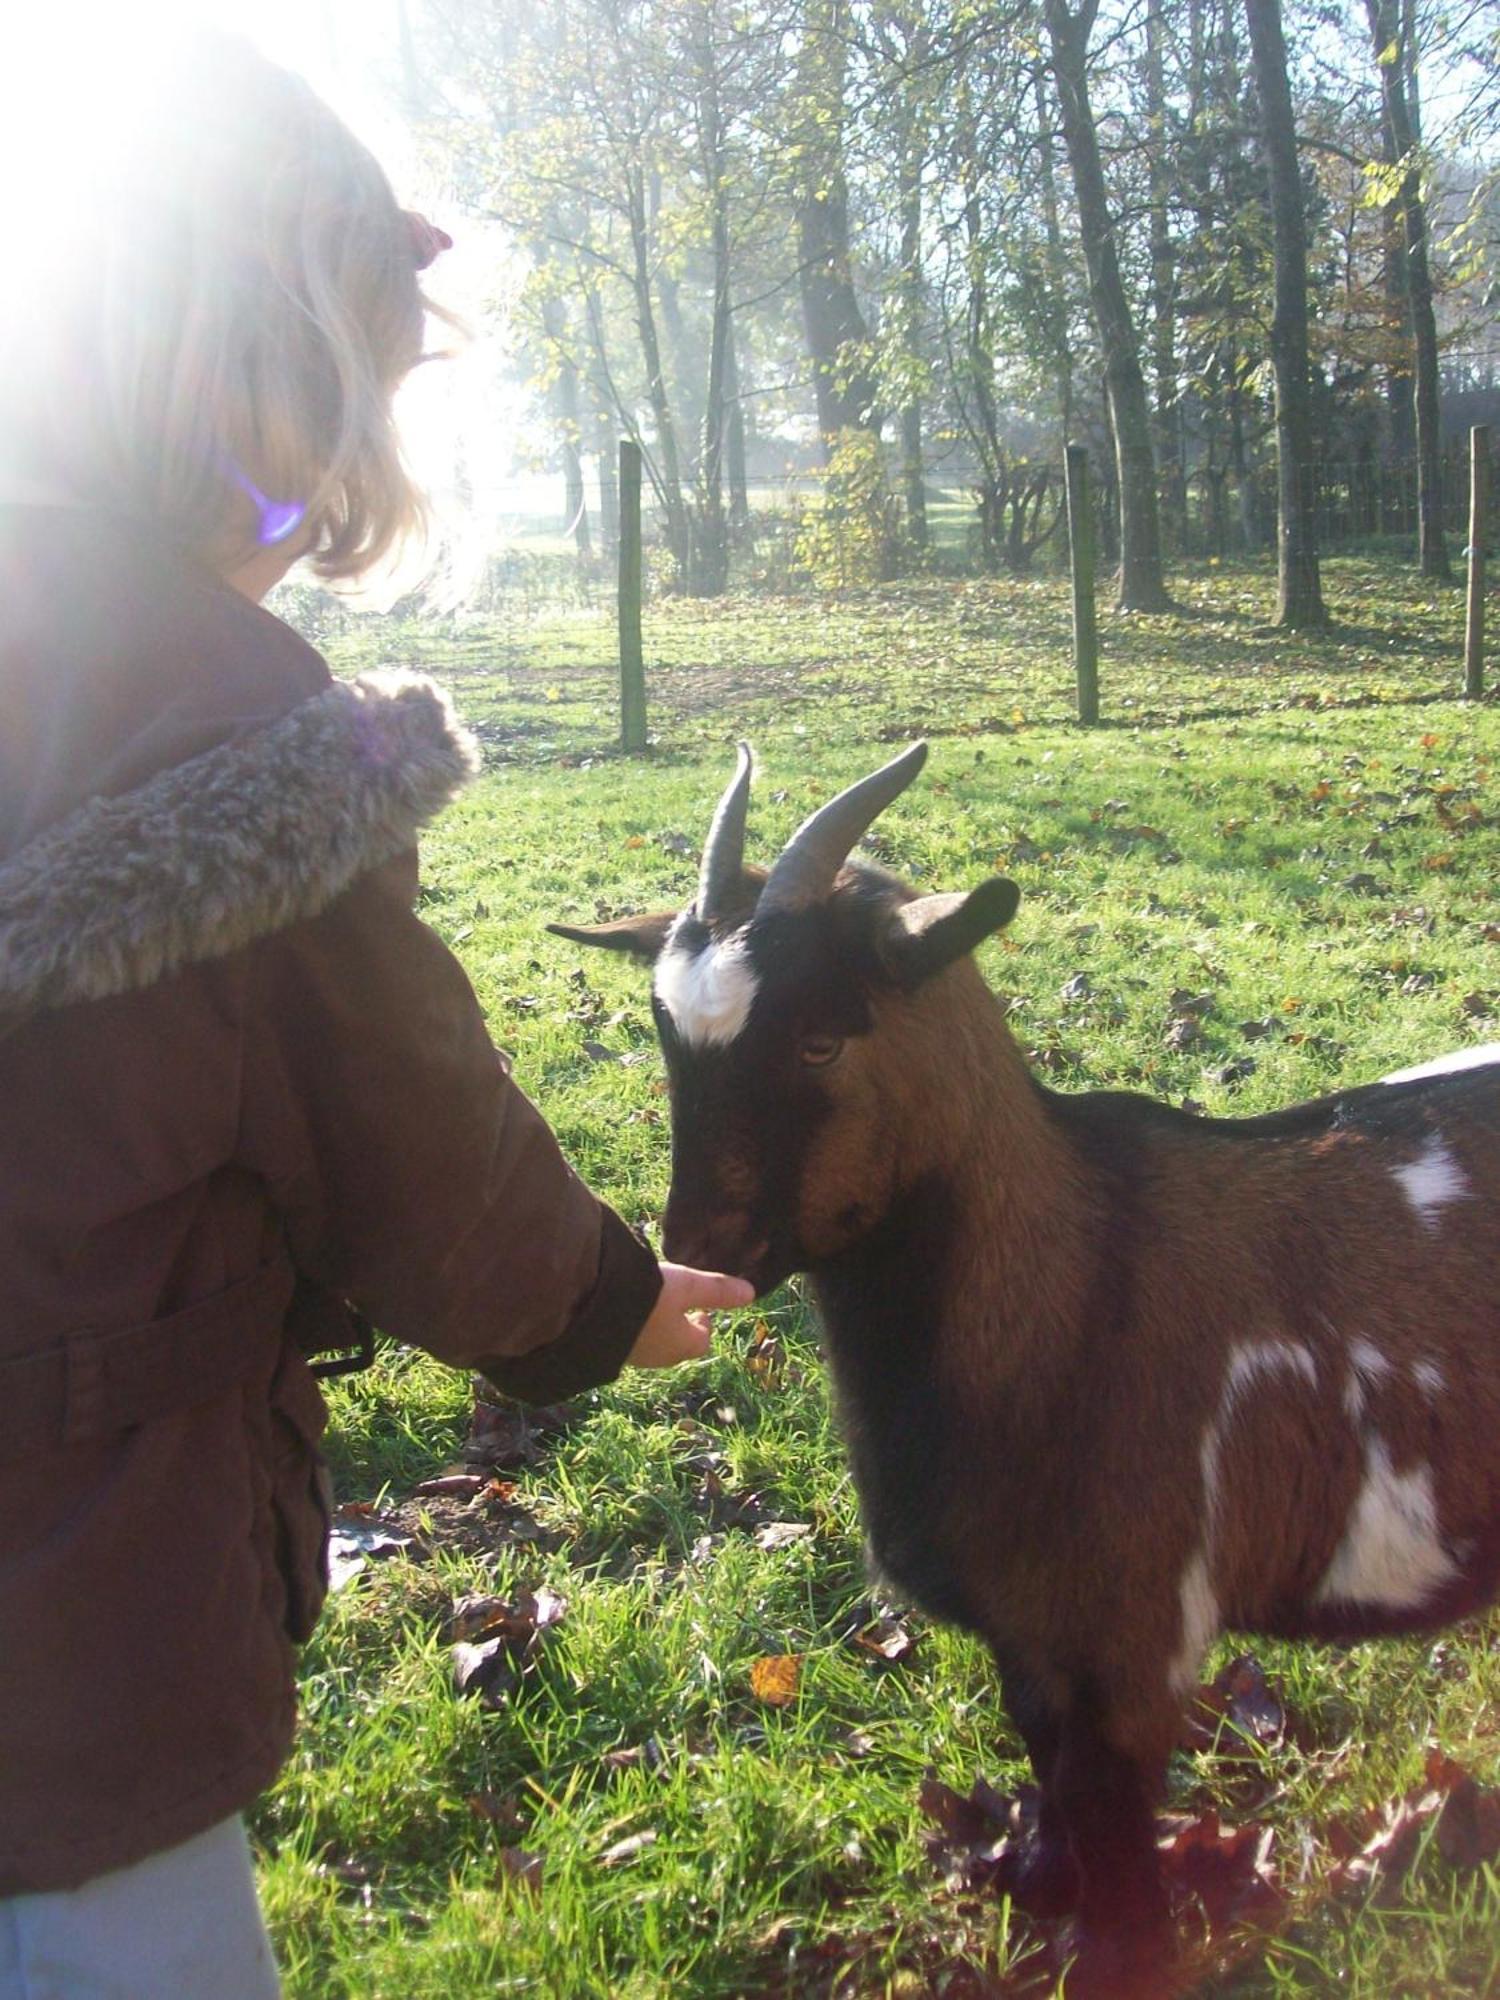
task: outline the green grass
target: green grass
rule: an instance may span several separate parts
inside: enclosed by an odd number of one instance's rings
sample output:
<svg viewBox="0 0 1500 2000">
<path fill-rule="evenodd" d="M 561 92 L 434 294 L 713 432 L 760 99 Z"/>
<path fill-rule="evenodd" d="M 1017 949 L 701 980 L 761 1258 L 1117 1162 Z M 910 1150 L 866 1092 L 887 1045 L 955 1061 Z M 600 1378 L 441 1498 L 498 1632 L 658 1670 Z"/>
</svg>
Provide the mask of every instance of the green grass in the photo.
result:
<svg viewBox="0 0 1500 2000">
<path fill-rule="evenodd" d="M 463 957 L 494 1029 L 582 1171 L 627 1217 L 655 1222 L 666 1194 L 668 1132 L 643 978 L 545 935 L 545 921 L 679 905 L 691 895 L 698 846 L 741 735 L 760 756 L 750 851 L 765 858 L 815 803 L 917 733 L 934 741 L 928 773 L 878 824 L 879 858 L 930 887 L 963 887 L 998 867 L 1023 885 L 1022 912 L 984 964 L 1015 1005 L 1014 1028 L 1062 1087 L 1128 1083 L 1217 1111 L 1258 1111 L 1500 1032 L 1500 707 L 1458 702 L 1460 599 L 1388 568 L 1330 562 L 1327 594 L 1344 623 L 1314 641 L 1267 632 L 1268 575 L 1200 569 L 1179 583 L 1180 617 L 1103 619 L 1105 728 L 1071 726 L 1066 593 L 1058 582 L 898 586 L 857 599 L 656 605 L 646 627 L 654 753 L 637 763 L 616 756 L 611 633 L 597 617 L 515 626 L 355 628 L 335 663 L 413 660 L 445 678 L 485 739 L 487 774 L 425 840 L 425 914 Z M 293 2000 L 517 1993 L 696 2000 L 777 1994 L 942 1994 L 968 1963 L 999 1971 L 1028 1941 L 1002 1905 L 947 1892 L 924 1850 L 917 1797 L 922 1774 L 1015 1783 L 1018 1753 L 979 1647 L 914 1619 L 915 1651 L 889 1666 L 850 1640 L 868 1610 L 855 1502 L 829 1417 L 813 1327 L 797 1286 L 725 1325 L 713 1361 L 666 1376 L 634 1376 L 595 1396 L 522 1474 L 512 1508 L 431 1506 L 422 1559 L 376 1563 L 338 1596 L 305 1659 L 299 1752 L 256 1818 L 265 1896 Z M 1300 1720 L 1298 1739 L 1252 1767 L 1205 1752 L 1177 1761 L 1171 1804 L 1269 1820 L 1292 1917 L 1275 1940 L 1202 1990 L 1221 1995 L 1423 1995 L 1500 1991 L 1500 1878 L 1456 1873 L 1430 1846 L 1388 1905 L 1327 1897 L 1329 1826 L 1416 1783 L 1429 1740 L 1499 1781 L 1497 1625 L 1480 1621 L 1440 1640 L 1352 1649 L 1256 1648 Z M 374 1373 L 334 1390 L 331 1444 L 340 1497 L 394 1505 L 459 1456 L 469 1385 L 425 1358 L 387 1350 Z M 444 1626 L 458 1596 L 546 1584 L 569 1600 L 499 1708 L 455 1696 Z M 804 1655 L 795 1705 L 767 1708 L 749 1686 L 756 1658 Z M 1172 1034 L 1175 992 L 1210 996 L 1195 1046 Z M 502 1848 L 544 1857 L 539 1890 L 507 1875 Z M 756 1526 L 807 1522 L 803 1538 L 762 1550 Z M 1246 1055 L 1257 1067 L 1236 1082 L 1217 1073 Z M 608 1757 L 651 1743 L 650 1762 Z M 591 1059 L 587 1039 L 631 1061 Z"/>
</svg>

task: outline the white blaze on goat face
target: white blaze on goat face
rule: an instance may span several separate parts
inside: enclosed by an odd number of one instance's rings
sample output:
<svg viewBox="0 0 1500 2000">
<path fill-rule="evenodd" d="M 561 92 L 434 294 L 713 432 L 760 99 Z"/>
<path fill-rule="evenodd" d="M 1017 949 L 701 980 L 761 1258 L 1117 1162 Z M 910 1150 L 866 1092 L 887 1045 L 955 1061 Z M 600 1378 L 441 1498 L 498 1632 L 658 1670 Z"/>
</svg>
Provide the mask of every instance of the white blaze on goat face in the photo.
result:
<svg viewBox="0 0 1500 2000">
<path fill-rule="evenodd" d="M 1429 1139 L 1415 1160 L 1392 1170 L 1422 1226 L 1429 1231 L 1437 1230 L 1442 1209 L 1454 1202 L 1469 1197 L 1472 1191 L 1464 1172 L 1445 1142 L 1438 1135 Z"/>
<path fill-rule="evenodd" d="M 1181 1640 L 1169 1668 L 1169 1684 L 1175 1693 L 1183 1697 L 1195 1688 L 1204 1656 L 1221 1629 L 1219 1609 L 1212 1584 L 1206 1551 L 1200 1549 L 1189 1561 L 1180 1580 Z"/>
<path fill-rule="evenodd" d="M 1349 1515 L 1344 1536 L 1313 1599 L 1318 1602 L 1376 1606 L 1399 1610 L 1414 1609 L 1457 1574 L 1457 1565 L 1442 1541 L 1439 1529 L 1432 1468 L 1424 1464 L 1407 1473 L 1396 1473 L 1384 1442 L 1373 1434 L 1366 1442 L 1366 1477 Z"/>
<path fill-rule="evenodd" d="M 675 941 L 675 934 L 656 964 L 655 987 L 657 998 L 670 1016 L 677 1034 L 689 1045 L 725 1045 L 737 1038 L 746 1024 L 757 989 L 756 976 L 747 956 L 742 933 L 694 952 Z"/>
</svg>

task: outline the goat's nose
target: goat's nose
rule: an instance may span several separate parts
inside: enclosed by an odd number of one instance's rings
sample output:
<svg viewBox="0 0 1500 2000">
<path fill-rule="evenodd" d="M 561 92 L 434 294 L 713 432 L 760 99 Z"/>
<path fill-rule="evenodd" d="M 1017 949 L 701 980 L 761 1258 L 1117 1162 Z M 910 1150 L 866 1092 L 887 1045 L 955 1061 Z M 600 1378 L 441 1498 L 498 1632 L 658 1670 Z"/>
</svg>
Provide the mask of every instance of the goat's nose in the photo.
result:
<svg viewBox="0 0 1500 2000">
<path fill-rule="evenodd" d="M 745 1251 L 749 1218 L 744 1211 L 709 1214 L 689 1214 L 675 1210 L 669 1202 L 663 1229 L 663 1248 L 669 1260 L 695 1268 L 738 1272 Z"/>
</svg>

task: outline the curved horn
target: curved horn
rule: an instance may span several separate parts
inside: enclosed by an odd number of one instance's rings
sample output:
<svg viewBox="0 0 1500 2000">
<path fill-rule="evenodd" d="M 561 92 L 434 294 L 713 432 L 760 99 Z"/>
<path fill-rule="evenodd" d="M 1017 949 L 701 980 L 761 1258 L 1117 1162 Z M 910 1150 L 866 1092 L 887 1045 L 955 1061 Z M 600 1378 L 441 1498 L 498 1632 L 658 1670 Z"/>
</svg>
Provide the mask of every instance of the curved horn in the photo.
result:
<svg viewBox="0 0 1500 2000">
<path fill-rule="evenodd" d="M 792 837 L 770 873 L 757 906 L 757 917 L 777 910 L 799 910 L 826 896 L 853 847 L 872 822 L 915 778 L 927 758 L 927 745 L 920 741 L 880 769 L 840 793 L 811 816 Z"/>
<path fill-rule="evenodd" d="M 737 772 L 719 801 L 706 840 L 701 861 L 697 903 L 697 916 L 707 924 L 720 915 L 739 885 L 743 861 L 746 819 L 753 759 L 748 744 L 740 742 Z"/>
</svg>

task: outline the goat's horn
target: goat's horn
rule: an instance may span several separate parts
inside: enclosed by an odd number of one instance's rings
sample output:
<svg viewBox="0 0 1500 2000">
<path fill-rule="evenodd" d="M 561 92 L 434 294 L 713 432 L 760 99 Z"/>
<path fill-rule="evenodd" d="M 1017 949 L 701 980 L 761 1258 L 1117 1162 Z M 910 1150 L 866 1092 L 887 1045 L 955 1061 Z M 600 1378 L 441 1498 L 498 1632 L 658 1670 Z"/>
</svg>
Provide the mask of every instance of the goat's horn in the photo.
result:
<svg viewBox="0 0 1500 2000">
<path fill-rule="evenodd" d="M 757 916 L 776 910 L 799 910 L 825 898 L 857 841 L 876 818 L 916 777 L 927 757 L 927 745 L 920 741 L 877 771 L 848 788 L 815 812 L 796 832 L 773 867 L 757 904 Z"/>
<path fill-rule="evenodd" d="M 705 844 L 701 863 L 696 912 L 702 921 L 711 922 L 727 907 L 741 879 L 752 760 L 750 747 L 741 742 L 737 772 L 718 803 Z"/>
</svg>

